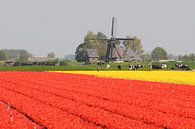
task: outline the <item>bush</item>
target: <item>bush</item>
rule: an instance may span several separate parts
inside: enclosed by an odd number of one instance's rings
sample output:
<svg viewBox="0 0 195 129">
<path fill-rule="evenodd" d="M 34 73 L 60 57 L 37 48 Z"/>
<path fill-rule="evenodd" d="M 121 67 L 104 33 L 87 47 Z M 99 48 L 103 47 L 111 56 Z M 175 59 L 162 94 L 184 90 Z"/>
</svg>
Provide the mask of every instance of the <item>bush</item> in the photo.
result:
<svg viewBox="0 0 195 129">
<path fill-rule="evenodd" d="M 0 66 L 6 65 L 5 64 L 5 62 L 4 61 L 0 61 Z"/>
<path fill-rule="evenodd" d="M 69 62 L 71 61 L 65 60 L 61 61 L 60 62 L 60 66 L 64 66 L 69 65 Z"/>
</svg>

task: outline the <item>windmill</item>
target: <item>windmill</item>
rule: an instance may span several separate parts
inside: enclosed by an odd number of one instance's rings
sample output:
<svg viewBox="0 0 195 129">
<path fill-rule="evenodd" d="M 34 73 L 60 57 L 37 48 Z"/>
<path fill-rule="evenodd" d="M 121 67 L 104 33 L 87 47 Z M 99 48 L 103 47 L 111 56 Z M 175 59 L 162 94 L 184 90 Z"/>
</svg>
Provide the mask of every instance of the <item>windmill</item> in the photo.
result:
<svg viewBox="0 0 195 129">
<path fill-rule="evenodd" d="M 121 60 L 122 56 L 123 55 L 120 55 L 118 48 L 116 46 L 116 42 L 119 41 L 129 40 L 134 41 L 134 38 L 121 38 L 115 37 L 114 33 L 115 34 L 116 33 L 115 30 L 114 26 L 116 23 L 116 19 L 114 16 L 112 19 L 111 35 L 110 39 L 106 39 L 108 43 L 107 45 L 106 60 L 107 62 L 111 61 L 113 62 L 117 57 L 112 56 L 115 54 L 117 54 L 117 55 Z"/>
<path fill-rule="evenodd" d="M 134 40 L 136 39 L 132 38 L 119 38 L 115 36 L 116 32 L 116 18 L 114 17 L 112 17 L 112 21 L 111 32 L 111 37 L 109 38 L 101 39 L 97 39 L 99 40 L 106 41 L 107 43 L 106 57 L 105 58 L 106 62 L 112 61 L 112 62 L 117 59 L 120 58 L 118 59 L 122 59 L 122 56 L 119 51 L 117 47 L 117 41 L 122 41 L 126 40 L 133 41 L 133 49 L 134 47 Z M 96 39 L 88 39 L 91 40 L 98 40 Z"/>
</svg>

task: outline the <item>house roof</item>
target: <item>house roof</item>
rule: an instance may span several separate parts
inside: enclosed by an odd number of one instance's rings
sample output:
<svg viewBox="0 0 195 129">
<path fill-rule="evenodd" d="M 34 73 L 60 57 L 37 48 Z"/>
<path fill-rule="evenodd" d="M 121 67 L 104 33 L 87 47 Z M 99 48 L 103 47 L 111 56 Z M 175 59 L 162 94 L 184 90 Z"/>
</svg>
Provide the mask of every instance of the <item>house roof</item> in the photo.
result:
<svg viewBox="0 0 195 129">
<path fill-rule="evenodd" d="M 86 56 L 90 58 L 98 58 L 99 56 L 97 50 L 98 49 L 87 49 L 86 52 Z"/>
</svg>

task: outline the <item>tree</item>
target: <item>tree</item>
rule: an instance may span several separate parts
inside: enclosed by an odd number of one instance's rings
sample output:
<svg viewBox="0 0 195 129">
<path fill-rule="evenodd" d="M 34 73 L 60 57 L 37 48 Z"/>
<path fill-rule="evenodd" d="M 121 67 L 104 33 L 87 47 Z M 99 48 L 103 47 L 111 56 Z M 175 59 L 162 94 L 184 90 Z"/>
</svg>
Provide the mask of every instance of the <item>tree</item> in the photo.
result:
<svg viewBox="0 0 195 129">
<path fill-rule="evenodd" d="M 182 57 L 182 61 L 187 62 L 191 61 L 190 60 L 190 58 L 187 54 Z"/>
<path fill-rule="evenodd" d="M 85 61 L 86 48 L 87 49 L 98 49 L 99 45 L 99 43 L 97 39 L 97 35 L 94 35 L 93 32 L 89 31 L 85 37 L 84 38 L 84 43 L 80 44 L 79 45 L 76 49 L 75 55 L 75 59 L 79 62 L 81 62 Z"/>
<path fill-rule="evenodd" d="M 151 53 L 152 59 L 156 61 L 160 60 L 167 59 L 167 53 L 165 49 L 161 47 L 156 47 Z"/>
<path fill-rule="evenodd" d="M 179 61 L 182 61 L 182 55 L 179 55 L 178 58 Z"/>
<path fill-rule="evenodd" d="M 100 59 L 105 59 L 107 48 L 107 41 L 102 39 L 107 39 L 106 35 L 102 34 L 104 33 L 98 32 L 97 37 L 97 39 L 99 43 L 98 48 L 98 52 Z"/>
<path fill-rule="evenodd" d="M 84 38 L 84 43 L 87 49 L 94 49 L 98 48 L 98 44 L 99 44 L 97 40 L 97 36 L 93 34 L 92 30 L 91 32 L 90 30 Z"/>
<path fill-rule="evenodd" d="M 187 54 L 182 56 L 182 55 L 179 56 L 179 60 L 186 62 L 191 62 L 195 61 L 195 54 L 194 53 L 190 53 L 188 56 Z"/>
<path fill-rule="evenodd" d="M 143 53 L 144 52 L 143 47 L 141 43 L 141 40 L 135 36 L 134 38 L 135 40 L 134 41 L 128 40 L 123 41 L 122 43 L 125 47 L 125 50 L 131 49 L 139 55 Z M 130 38 L 128 35 L 127 38 Z"/>
<path fill-rule="evenodd" d="M 3 51 L 5 51 L 7 53 L 8 57 L 7 59 L 9 60 L 18 59 L 20 55 L 24 53 L 27 54 L 28 54 L 29 58 L 31 56 L 32 58 L 32 54 L 31 54 L 27 51 L 23 49 L 3 49 Z"/>
<path fill-rule="evenodd" d="M 150 53 L 144 53 L 146 54 L 142 54 L 141 57 L 142 58 L 144 62 L 150 62 L 152 58 Z"/>
<path fill-rule="evenodd" d="M 0 61 L 6 61 L 8 57 L 8 55 L 5 51 L 1 50 L 0 51 Z"/>
<path fill-rule="evenodd" d="M 19 55 L 19 57 L 17 61 L 21 63 L 23 63 L 28 62 L 29 54 L 26 50 L 20 50 Z"/>
<path fill-rule="evenodd" d="M 85 59 L 86 47 L 84 43 L 80 44 L 76 49 L 75 55 L 75 59 L 79 62 L 81 62 L 85 61 Z"/>
<path fill-rule="evenodd" d="M 48 53 L 47 57 L 50 58 L 55 58 L 55 53 L 53 52 L 49 52 L 51 53 Z"/>
</svg>

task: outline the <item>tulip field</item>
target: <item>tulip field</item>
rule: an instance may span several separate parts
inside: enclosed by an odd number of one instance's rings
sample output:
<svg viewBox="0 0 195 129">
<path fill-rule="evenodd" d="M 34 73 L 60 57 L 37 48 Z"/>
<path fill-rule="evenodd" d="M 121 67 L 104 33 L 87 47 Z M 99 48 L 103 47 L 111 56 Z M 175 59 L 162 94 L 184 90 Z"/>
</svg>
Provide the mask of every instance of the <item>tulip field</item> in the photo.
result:
<svg viewBox="0 0 195 129">
<path fill-rule="evenodd" d="M 115 78 L 135 80 L 145 81 L 150 82 L 158 82 L 174 84 L 182 84 L 195 85 L 195 72 L 187 71 L 150 71 L 103 71 L 99 72 L 93 71 L 55 71 L 58 72 L 63 73 L 80 74 L 93 75 L 98 77 Z"/>
<path fill-rule="evenodd" d="M 141 72 L 129 72 L 125 71 L 115 72 L 103 71 L 97 72 L 83 71 L 77 72 L 72 72 L 4 72 L 0 72 L 0 129 L 195 129 L 195 73 L 179 72 L 177 73 L 165 72 L 158 73 L 154 72 L 147 73 Z"/>
</svg>

